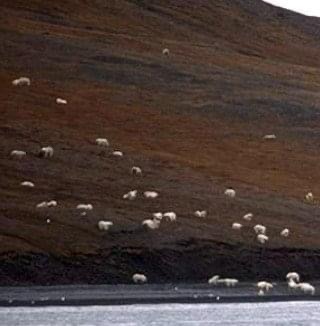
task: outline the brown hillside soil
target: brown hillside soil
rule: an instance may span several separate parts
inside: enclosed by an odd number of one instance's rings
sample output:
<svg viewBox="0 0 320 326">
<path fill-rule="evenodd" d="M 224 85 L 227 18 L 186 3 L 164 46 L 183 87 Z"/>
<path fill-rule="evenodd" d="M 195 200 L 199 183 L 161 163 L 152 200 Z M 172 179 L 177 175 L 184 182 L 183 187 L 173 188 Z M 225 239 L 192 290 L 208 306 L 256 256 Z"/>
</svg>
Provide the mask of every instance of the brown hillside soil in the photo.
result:
<svg viewBox="0 0 320 326">
<path fill-rule="evenodd" d="M 2 0 L 0 4 L 0 170 L 0 284 L 34 284 L 128 282 L 133 272 L 145 272 L 152 282 L 181 281 L 185 282 L 204 281 L 215 273 L 242 279 L 279 278 L 294 269 L 309 278 L 320 278 L 320 249 L 318 196 L 320 192 L 319 138 L 320 108 L 320 19 L 306 17 L 268 5 L 259 0 L 123 1 L 47 0 Z M 158 211 L 174 211 L 179 215 L 176 223 L 162 222 L 160 229 L 153 231 L 143 229 L 140 222 Z M 252 228 L 257 223 L 266 225 L 269 242 L 263 246 L 257 243 Z M 54 146 L 55 153 L 52 159 L 39 158 L 37 154 L 42 146 Z M 10 82 L 21 76 L 31 77 L 31 87 L 14 87 Z M 75 208 L 78 203 L 91 203 L 95 208 L 83 218 Z M 98 230 L 97 222 L 104 219 L 114 221 L 114 227 L 106 234 Z M 112 147 L 105 151 L 95 145 L 96 137 L 108 137 Z M 36 209 L 36 203 L 52 199 L 59 201 L 56 208 Z M 141 194 L 135 201 L 124 201 L 122 195 L 135 188 Z M 27 157 L 21 160 L 11 159 L 9 153 L 15 149 L 28 151 Z M 160 195 L 154 201 L 140 196 L 144 190 L 156 190 Z M 222 192 L 231 185 L 238 192 L 235 199 L 227 199 Z M 143 177 L 132 176 L 129 171 L 133 165 L 142 166 Z M 314 204 L 305 203 L 304 196 L 310 190 L 317 196 Z M 208 218 L 194 218 L 193 211 L 208 210 Z M 245 224 L 241 232 L 230 229 L 233 221 Z M 280 231 L 287 226 L 291 232 L 289 239 L 280 237 Z M 252 222 L 244 222 L 241 217 L 248 212 L 255 214 Z M 34 181 L 34 189 L 19 186 L 23 180 Z M 263 141 L 264 134 L 277 134 L 276 141 Z M 124 151 L 124 158 L 111 156 L 112 149 Z M 56 105 L 56 97 L 67 98 L 68 105 Z M 170 50 L 168 57 L 162 54 L 163 47 Z"/>
</svg>

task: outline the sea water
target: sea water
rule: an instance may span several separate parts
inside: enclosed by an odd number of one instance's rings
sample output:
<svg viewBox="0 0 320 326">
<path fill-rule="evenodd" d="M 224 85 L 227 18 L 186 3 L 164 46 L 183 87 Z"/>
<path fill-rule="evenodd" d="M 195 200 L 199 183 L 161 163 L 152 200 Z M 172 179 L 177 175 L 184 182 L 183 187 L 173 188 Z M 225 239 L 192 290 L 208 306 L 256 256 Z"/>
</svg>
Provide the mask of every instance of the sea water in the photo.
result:
<svg viewBox="0 0 320 326">
<path fill-rule="evenodd" d="M 320 326 L 320 302 L 285 302 L 263 303 L 213 304 L 176 304 L 101 306 L 86 306 L 78 307 L 68 306 L 58 307 L 54 306 L 48 307 L 24 307 L 0 308 L 0 322 L 1 326 L 45 326 L 49 325 L 62 326 L 116 325 L 123 326 L 157 326 L 198 325 L 203 326 L 210 325 L 237 325 L 256 326 L 261 325 L 270 326 L 274 325 L 289 326 L 302 326 Z"/>
</svg>

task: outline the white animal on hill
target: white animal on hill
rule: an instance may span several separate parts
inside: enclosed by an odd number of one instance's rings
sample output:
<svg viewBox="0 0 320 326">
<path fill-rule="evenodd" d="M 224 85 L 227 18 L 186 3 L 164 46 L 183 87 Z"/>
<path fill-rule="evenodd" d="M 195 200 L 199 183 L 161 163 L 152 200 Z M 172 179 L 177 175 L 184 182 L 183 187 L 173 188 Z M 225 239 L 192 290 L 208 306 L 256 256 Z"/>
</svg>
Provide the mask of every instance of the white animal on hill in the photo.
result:
<svg viewBox="0 0 320 326">
<path fill-rule="evenodd" d="M 266 135 L 262 138 L 265 140 L 272 140 L 276 139 L 276 135 L 272 134 L 267 134 L 269 135 Z"/>
<path fill-rule="evenodd" d="M 113 150 L 112 155 L 118 157 L 123 157 L 123 152 L 119 151 L 114 151 Z"/>
<path fill-rule="evenodd" d="M 36 205 L 37 208 L 43 208 L 56 207 L 57 205 L 57 201 L 53 200 L 49 201 L 44 201 Z"/>
<path fill-rule="evenodd" d="M 109 230 L 112 225 L 113 227 L 113 222 L 109 221 L 102 221 L 102 220 L 98 222 L 98 226 L 99 230 L 103 231 L 107 231 Z"/>
<path fill-rule="evenodd" d="M 210 284 L 216 285 L 217 284 L 219 279 L 220 279 L 220 276 L 219 275 L 215 275 L 209 279 L 208 282 Z"/>
<path fill-rule="evenodd" d="M 157 213 L 153 213 L 153 218 L 157 220 L 162 220 L 163 216 L 163 213 L 159 212 L 155 212 Z"/>
<path fill-rule="evenodd" d="M 142 226 L 144 226 L 152 230 L 158 229 L 160 227 L 160 223 L 161 221 L 157 219 L 147 219 L 142 221 Z"/>
<path fill-rule="evenodd" d="M 262 225 L 258 224 L 253 227 L 253 228 L 256 234 L 265 234 L 266 232 L 266 227 Z"/>
<path fill-rule="evenodd" d="M 194 212 L 194 215 L 197 217 L 201 218 L 205 218 L 207 215 L 207 211 L 205 210 L 199 211 L 201 210 L 198 210 Z"/>
<path fill-rule="evenodd" d="M 290 230 L 287 228 L 286 228 L 282 230 L 280 234 L 282 237 L 288 237 L 290 233 Z"/>
<path fill-rule="evenodd" d="M 56 103 L 59 104 L 63 104 L 63 105 L 67 104 L 67 100 L 60 98 L 56 98 Z"/>
<path fill-rule="evenodd" d="M 229 188 L 225 190 L 224 194 L 230 198 L 234 198 L 236 196 L 236 192 L 233 188 Z"/>
<path fill-rule="evenodd" d="M 152 199 L 157 198 L 159 194 L 157 192 L 153 191 L 145 191 L 144 193 L 144 197 L 147 198 Z"/>
<path fill-rule="evenodd" d="M 170 52 L 168 48 L 164 48 L 162 52 L 162 54 L 168 56 Z"/>
<path fill-rule="evenodd" d="M 269 282 L 263 281 L 261 281 L 256 284 L 256 285 L 260 291 L 261 290 L 268 292 L 271 289 L 273 288 L 273 284 Z"/>
<path fill-rule="evenodd" d="M 138 192 L 137 190 L 133 190 L 131 191 L 130 191 L 127 193 L 123 195 L 123 199 L 134 200 L 137 196 Z"/>
<path fill-rule="evenodd" d="M 209 279 L 208 282 L 208 283 L 213 285 L 222 284 L 227 286 L 228 287 L 233 287 L 240 282 L 238 280 L 233 278 L 229 278 L 221 279 L 219 275 L 215 275 Z"/>
<path fill-rule="evenodd" d="M 314 201 L 314 197 L 312 192 L 310 192 L 305 195 L 305 199 L 306 201 L 311 203 L 312 202 Z"/>
<path fill-rule="evenodd" d="M 76 207 L 76 209 L 81 210 L 93 210 L 93 205 L 91 204 L 78 204 Z"/>
<path fill-rule="evenodd" d="M 50 207 L 56 207 L 57 205 L 57 201 L 53 200 L 52 200 L 48 202 L 47 201 L 47 206 Z"/>
<path fill-rule="evenodd" d="M 269 237 L 263 234 L 258 234 L 257 237 L 257 241 L 262 244 L 265 244 L 269 239 Z"/>
<path fill-rule="evenodd" d="M 239 230 L 244 226 L 242 224 L 238 223 L 233 223 L 232 225 L 232 229 L 235 230 Z"/>
<path fill-rule="evenodd" d="M 42 147 L 39 154 L 41 156 L 39 157 L 49 158 L 53 156 L 54 152 L 53 148 L 50 146 L 46 146 L 48 147 Z"/>
<path fill-rule="evenodd" d="M 298 283 L 297 286 L 298 290 L 299 289 L 306 294 L 314 295 L 315 293 L 315 287 L 308 283 Z"/>
<path fill-rule="evenodd" d="M 240 282 L 236 279 L 230 278 L 227 278 L 223 279 L 218 279 L 217 282 L 219 284 L 223 284 L 227 286 L 228 287 L 233 287 L 235 286 Z"/>
<path fill-rule="evenodd" d="M 20 78 L 13 80 L 12 83 L 14 86 L 25 86 L 23 85 L 29 86 L 31 85 L 31 81 L 30 78 L 26 77 L 20 77 Z"/>
<path fill-rule="evenodd" d="M 37 204 L 36 207 L 39 208 L 47 208 L 48 206 L 46 201 L 44 201 L 42 202 Z"/>
<path fill-rule="evenodd" d="M 296 282 L 300 282 L 300 275 L 298 273 L 294 272 L 289 272 L 286 276 L 286 278 L 288 281 L 292 280 Z"/>
<path fill-rule="evenodd" d="M 173 222 L 175 222 L 177 220 L 177 216 L 175 212 L 167 212 L 163 214 L 163 218 L 164 216 L 168 221 Z"/>
<path fill-rule="evenodd" d="M 26 156 L 27 153 L 25 151 L 17 150 L 13 150 L 12 152 L 11 150 L 10 156 L 14 158 L 21 159 Z"/>
<path fill-rule="evenodd" d="M 140 283 L 140 284 L 147 283 L 147 277 L 143 274 L 141 274 L 137 273 L 133 275 L 132 278 L 133 282 L 137 284 Z"/>
<path fill-rule="evenodd" d="M 35 186 L 33 182 L 28 181 L 24 181 L 19 184 L 22 186 L 29 187 L 33 188 Z"/>
<path fill-rule="evenodd" d="M 288 288 L 290 289 L 294 289 L 294 290 L 298 288 L 298 283 L 296 283 L 293 279 L 289 279 L 288 282 Z"/>
<path fill-rule="evenodd" d="M 131 168 L 131 174 L 136 175 L 142 175 L 142 169 L 139 167 L 135 166 Z"/>
<path fill-rule="evenodd" d="M 98 146 L 104 147 L 108 147 L 109 145 L 109 141 L 105 138 L 97 138 L 95 141 Z"/>
<path fill-rule="evenodd" d="M 248 213 L 244 215 L 243 218 L 243 219 L 247 221 L 251 221 L 253 217 L 253 214 L 252 213 Z"/>
</svg>

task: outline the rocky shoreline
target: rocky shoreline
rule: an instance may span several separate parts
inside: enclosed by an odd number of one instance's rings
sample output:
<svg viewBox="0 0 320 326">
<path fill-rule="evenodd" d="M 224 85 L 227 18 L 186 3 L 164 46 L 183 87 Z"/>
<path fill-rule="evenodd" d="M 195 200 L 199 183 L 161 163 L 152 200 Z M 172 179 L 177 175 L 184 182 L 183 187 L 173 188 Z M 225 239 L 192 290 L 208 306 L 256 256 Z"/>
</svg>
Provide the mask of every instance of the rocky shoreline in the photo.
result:
<svg viewBox="0 0 320 326">
<path fill-rule="evenodd" d="M 168 303 L 192 304 L 201 303 L 230 303 L 292 301 L 305 301 L 309 300 L 318 301 L 320 297 L 318 294 L 312 296 L 299 293 L 294 293 L 289 291 L 285 283 L 277 284 L 273 290 L 263 296 L 258 296 L 255 284 L 245 283 L 240 283 L 238 286 L 230 288 L 220 287 L 214 287 L 207 284 L 175 284 L 127 285 L 69 286 L 33 287 L 12 287 L 8 288 L 4 287 L 0 288 L 0 307 L 37 306 L 78 306 L 103 305 L 155 304 Z"/>
<path fill-rule="evenodd" d="M 216 274 L 226 277 L 232 277 L 244 281 L 270 280 L 275 281 L 284 281 L 286 273 L 297 270 L 305 281 L 320 279 L 320 250 L 278 249 L 235 247 L 225 244 L 203 245 L 196 247 L 162 249 L 132 248 L 114 248 L 102 251 L 94 255 L 81 255 L 63 256 L 35 253 L 26 253 L 22 254 L 8 253 L 0 256 L 0 286 L 58 285 L 83 284 L 111 284 L 132 283 L 132 275 L 137 272 L 146 274 L 150 283 L 190 283 L 207 282 L 208 278 Z"/>
</svg>

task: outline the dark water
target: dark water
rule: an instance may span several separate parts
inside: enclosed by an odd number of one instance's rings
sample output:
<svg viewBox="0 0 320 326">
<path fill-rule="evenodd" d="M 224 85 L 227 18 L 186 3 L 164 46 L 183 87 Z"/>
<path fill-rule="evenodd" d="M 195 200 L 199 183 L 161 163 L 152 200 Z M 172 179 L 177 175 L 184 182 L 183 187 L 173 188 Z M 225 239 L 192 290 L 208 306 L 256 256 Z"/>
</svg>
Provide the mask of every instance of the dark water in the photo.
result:
<svg viewBox="0 0 320 326">
<path fill-rule="evenodd" d="M 229 304 L 171 304 L 149 305 L 107 306 L 72 307 L 54 307 L 0 308 L 0 316 L 1 326 L 41 326 L 45 326 L 49 325 L 62 326 L 116 325 L 131 326 L 155 326 L 198 325 L 202 326 L 217 325 L 243 325 L 256 326 L 260 325 L 271 326 L 275 325 L 288 326 L 304 325 L 316 326 L 320 325 L 320 302 L 279 302 L 277 303 L 251 303 Z"/>
</svg>

